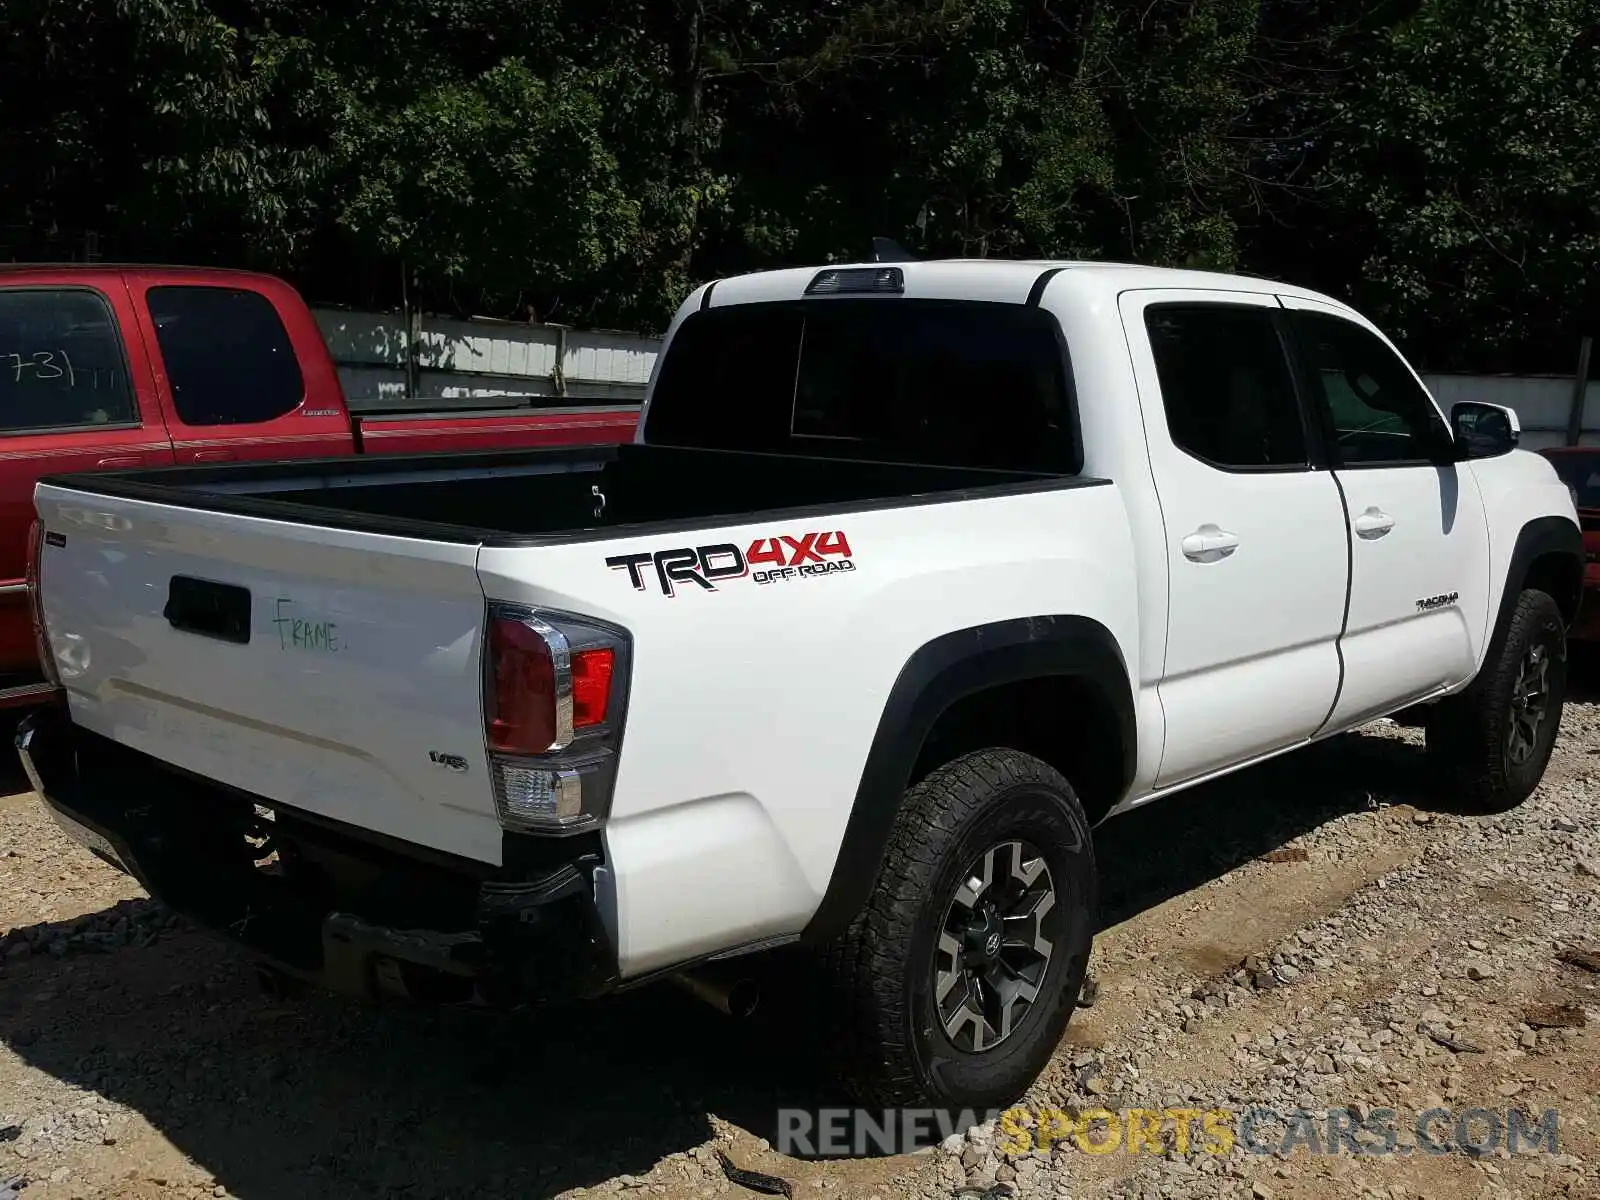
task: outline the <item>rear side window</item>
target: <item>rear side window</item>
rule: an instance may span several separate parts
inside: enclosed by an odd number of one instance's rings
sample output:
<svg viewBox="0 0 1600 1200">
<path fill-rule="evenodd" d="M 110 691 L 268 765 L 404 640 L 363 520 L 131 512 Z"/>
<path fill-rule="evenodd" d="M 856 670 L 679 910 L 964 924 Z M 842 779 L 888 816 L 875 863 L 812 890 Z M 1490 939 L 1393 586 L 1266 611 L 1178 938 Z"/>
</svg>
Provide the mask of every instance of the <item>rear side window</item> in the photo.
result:
<svg viewBox="0 0 1600 1200">
<path fill-rule="evenodd" d="M 708 448 L 775 451 L 980 468 L 1069 473 L 1081 468 L 1064 348 L 1050 314 L 1016 305 L 934 301 L 840 299 L 789 304 L 734 306 L 694 314 L 683 323 L 668 349 L 652 400 L 645 437 L 652 442 Z"/>
<path fill-rule="evenodd" d="M 138 423 L 137 409 L 114 316 L 103 295 L 86 289 L 0 289 L 0 432 L 18 434 Z"/>
<path fill-rule="evenodd" d="M 187 426 L 254 424 L 274 420 L 294 410 L 304 400 L 304 383 L 293 348 L 275 308 L 265 296 L 250 290 L 203 286 L 163 286 L 149 289 L 147 299 L 177 412 Z"/>
<path fill-rule="evenodd" d="M 1214 466 L 1232 470 L 1304 468 L 1308 465 L 1307 438 L 1290 365 L 1271 309 L 1215 304 L 1153 305 L 1146 310 L 1146 325 L 1156 366 L 1170 437 L 1180 449 Z"/>
</svg>

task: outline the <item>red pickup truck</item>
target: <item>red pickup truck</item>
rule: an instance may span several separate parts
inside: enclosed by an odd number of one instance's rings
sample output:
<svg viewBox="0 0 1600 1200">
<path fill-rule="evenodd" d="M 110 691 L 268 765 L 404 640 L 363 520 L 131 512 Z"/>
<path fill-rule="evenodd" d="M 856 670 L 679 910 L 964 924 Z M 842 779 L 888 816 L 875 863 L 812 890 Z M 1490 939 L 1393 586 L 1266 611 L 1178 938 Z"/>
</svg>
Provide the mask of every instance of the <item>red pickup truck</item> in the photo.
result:
<svg viewBox="0 0 1600 1200">
<path fill-rule="evenodd" d="M 25 570 L 35 482 L 45 474 L 185 463 L 524 448 L 538 445 L 621 442 L 633 437 L 639 406 L 453 413 L 350 413 L 333 360 L 310 308 L 288 283 L 270 276 L 227 270 L 174 267 L 0 264 L 0 708 L 29 704 L 50 693 L 37 661 Z"/>
<path fill-rule="evenodd" d="M 1600 643 L 1600 446 L 1560 446 L 1541 450 L 1571 492 L 1583 533 L 1586 559 L 1584 593 L 1578 620 L 1568 634 L 1569 640 L 1587 643 Z"/>
</svg>

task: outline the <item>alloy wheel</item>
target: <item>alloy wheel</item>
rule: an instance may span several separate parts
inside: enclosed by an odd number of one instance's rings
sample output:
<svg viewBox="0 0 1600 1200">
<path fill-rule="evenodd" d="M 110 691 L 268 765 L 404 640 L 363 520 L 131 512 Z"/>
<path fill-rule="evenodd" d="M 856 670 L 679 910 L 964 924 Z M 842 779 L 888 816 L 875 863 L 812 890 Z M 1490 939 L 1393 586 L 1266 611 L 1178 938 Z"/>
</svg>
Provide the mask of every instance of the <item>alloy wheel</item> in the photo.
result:
<svg viewBox="0 0 1600 1200">
<path fill-rule="evenodd" d="M 1038 997 L 1050 963 L 1058 911 L 1054 879 L 1044 857 L 1029 843 L 1010 839 L 990 847 L 977 857 L 962 877 L 942 922 L 934 967 L 934 999 L 946 1035 L 957 1049 L 975 1053 L 990 1050 L 1014 1034 Z"/>
<path fill-rule="evenodd" d="M 1550 663 L 1548 648 L 1537 645 L 1529 648 L 1520 665 L 1512 699 L 1510 728 L 1508 732 L 1508 757 L 1513 765 L 1520 766 L 1534 755 L 1541 729 L 1548 714 L 1550 705 L 1549 667 Z"/>
</svg>

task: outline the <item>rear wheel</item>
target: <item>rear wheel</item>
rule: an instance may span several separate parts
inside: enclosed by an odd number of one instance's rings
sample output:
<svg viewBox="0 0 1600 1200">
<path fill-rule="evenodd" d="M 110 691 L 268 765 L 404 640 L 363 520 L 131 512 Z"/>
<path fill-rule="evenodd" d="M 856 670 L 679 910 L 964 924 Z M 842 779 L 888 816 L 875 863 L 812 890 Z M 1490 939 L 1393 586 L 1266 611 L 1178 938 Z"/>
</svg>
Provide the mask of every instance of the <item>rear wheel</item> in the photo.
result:
<svg viewBox="0 0 1600 1200">
<path fill-rule="evenodd" d="M 1519 595 L 1503 632 L 1497 635 L 1479 675 L 1466 690 L 1435 705 L 1429 716 L 1427 743 L 1429 756 L 1456 803 L 1471 811 L 1489 813 L 1508 811 L 1523 803 L 1538 785 L 1550 760 L 1564 707 L 1567 661 L 1564 621 L 1558 605 L 1549 594 L 1529 588 Z"/>
<path fill-rule="evenodd" d="M 858 1102 L 876 1107 L 998 1108 L 1018 1098 L 1046 1065 L 1060 1040 L 1081 989 L 1094 928 L 1095 874 L 1089 824 L 1068 782 L 1046 764 L 1020 752 L 994 749 L 969 754 L 935 771 L 906 793 L 869 905 L 830 952 L 829 967 L 841 1029 L 833 1044 L 842 1078 Z"/>
</svg>

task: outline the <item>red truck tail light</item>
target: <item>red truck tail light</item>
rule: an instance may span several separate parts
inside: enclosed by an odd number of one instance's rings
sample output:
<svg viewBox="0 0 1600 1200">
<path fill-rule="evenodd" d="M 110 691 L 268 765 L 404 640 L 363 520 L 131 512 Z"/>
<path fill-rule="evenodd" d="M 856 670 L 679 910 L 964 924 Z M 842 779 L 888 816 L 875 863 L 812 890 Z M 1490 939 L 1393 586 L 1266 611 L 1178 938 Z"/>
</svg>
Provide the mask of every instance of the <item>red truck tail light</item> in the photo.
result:
<svg viewBox="0 0 1600 1200">
<path fill-rule="evenodd" d="M 47 635 L 40 586 L 42 571 L 42 555 L 45 544 L 45 530 L 41 520 L 35 519 L 30 526 L 27 550 L 26 578 L 37 657 L 46 681 L 54 686 L 60 687 L 60 678 Z"/>
<path fill-rule="evenodd" d="M 615 662 L 615 652 L 612 647 L 578 650 L 572 654 L 573 692 L 573 725 L 575 730 L 603 725 L 607 714 Z"/>
<path fill-rule="evenodd" d="M 527 622 L 507 616 L 495 616 L 489 626 L 490 670 L 492 674 L 488 720 L 488 745 L 491 752 L 534 755 L 546 752 L 558 740 L 558 728 L 555 661 L 556 650 L 546 636 Z"/>
<path fill-rule="evenodd" d="M 504 828 L 537 832 L 572 833 L 596 825 L 607 816 L 620 732 L 620 712 L 628 659 L 628 638 L 624 631 L 583 618 L 507 605 L 494 605 L 489 612 L 485 661 L 485 725 L 497 810 Z"/>
</svg>

